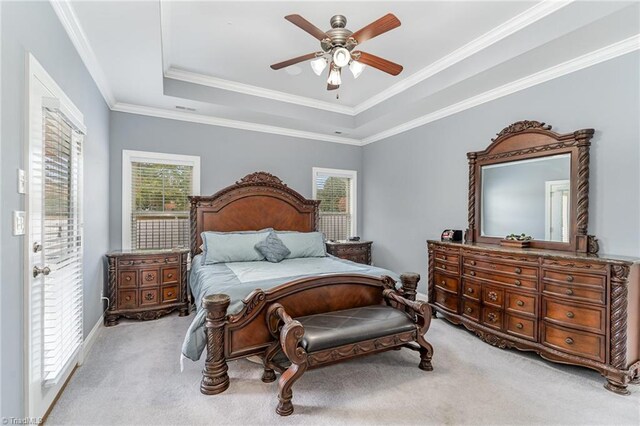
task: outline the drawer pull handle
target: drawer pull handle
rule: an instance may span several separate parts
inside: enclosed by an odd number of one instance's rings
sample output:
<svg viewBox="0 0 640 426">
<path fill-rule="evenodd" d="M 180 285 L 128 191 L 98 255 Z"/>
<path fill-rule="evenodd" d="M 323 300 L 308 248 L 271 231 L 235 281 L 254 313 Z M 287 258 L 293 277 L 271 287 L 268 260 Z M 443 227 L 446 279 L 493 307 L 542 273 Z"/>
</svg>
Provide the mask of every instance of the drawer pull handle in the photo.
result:
<svg viewBox="0 0 640 426">
<path fill-rule="evenodd" d="M 514 284 L 517 286 L 521 286 L 521 281 L 519 280 L 515 280 Z"/>
<path fill-rule="evenodd" d="M 574 318 L 575 316 L 573 312 L 569 311 L 566 314 L 567 317 L 570 318 Z"/>
<path fill-rule="evenodd" d="M 173 276 L 172 272 L 171 274 L 170 272 L 168 275 L 167 273 L 167 278 L 172 278 Z"/>
<path fill-rule="evenodd" d="M 441 265 L 441 268 L 446 270 L 446 265 Z"/>
<path fill-rule="evenodd" d="M 441 283 L 442 286 L 445 286 L 446 285 L 446 281 L 444 280 L 442 280 Z"/>
<path fill-rule="evenodd" d="M 570 345 L 574 343 L 574 341 L 571 337 L 567 337 L 565 340 L 566 343 Z"/>
<path fill-rule="evenodd" d="M 472 276 L 475 276 L 476 275 L 475 271 L 471 271 L 468 273 Z"/>
<path fill-rule="evenodd" d="M 523 324 L 521 323 L 517 323 L 516 326 L 516 328 L 521 329 L 523 329 Z"/>
<path fill-rule="evenodd" d="M 474 289 L 470 287 L 467 289 L 467 291 L 469 294 L 473 294 L 474 293 Z"/>
<path fill-rule="evenodd" d="M 445 255 L 443 255 L 441 256 L 442 260 L 446 260 L 447 258 L 447 256 Z"/>
<path fill-rule="evenodd" d="M 521 300 L 519 300 L 515 303 L 517 303 L 517 305 L 522 307 L 523 305 L 524 307 L 524 302 Z"/>
<path fill-rule="evenodd" d="M 515 267 L 515 272 L 516 274 L 520 274 L 522 272 L 521 268 L 517 267 L 516 269 Z"/>
<path fill-rule="evenodd" d="M 470 314 L 471 313 L 473 312 L 473 309 L 469 307 L 467 307 L 465 311 Z"/>
<path fill-rule="evenodd" d="M 568 295 L 573 295 L 574 293 L 572 289 L 567 289 L 565 293 Z"/>
<path fill-rule="evenodd" d="M 497 315 L 494 313 L 492 312 L 488 314 L 487 317 L 491 322 L 496 322 L 497 318 Z"/>
<path fill-rule="evenodd" d="M 125 299 L 126 301 L 130 301 L 131 300 L 131 296 L 126 296 Z"/>
<path fill-rule="evenodd" d="M 173 296 L 173 292 L 168 292 L 167 295 L 167 297 L 172 297 Z"/>
<path fill-rule="evenodd" d="M 129 276 L 128 276 L 124 279 L 127 281 L 131 281 L 131 277 Z"/>
<path fill-rule="evenodd" d="M 491 290 L 488 294 L 488 298 L 493 301 L 496 301 L 498 298 L 498 296 L 496 292 L 492 291 Z"/>
<path fill-rule="evenodd" d="M 476 265 L 476 261 L 472 260 L 468 263 L 470 263 L 470 265 L 474 266 Z"/>
<path fill-rule="evenodd" d="M 574 277 L 570 275 L 568 275 L 566 279 L 566 281 L 571 282 L 575 281 L 574 280 Z"/>
<path fill-rule="evenodd" d="M 153 293 L 148 293 L 145 295 L 145 299 L 148 301 L 150 301 L 154 299 L 154 297 Z"/>
<path fill-rule="evenodd" d="M 154 278 L 154 274 L 150 273 L 146 275 L 145 278 L 146 281 L 152 281 Z"/>
</svg>

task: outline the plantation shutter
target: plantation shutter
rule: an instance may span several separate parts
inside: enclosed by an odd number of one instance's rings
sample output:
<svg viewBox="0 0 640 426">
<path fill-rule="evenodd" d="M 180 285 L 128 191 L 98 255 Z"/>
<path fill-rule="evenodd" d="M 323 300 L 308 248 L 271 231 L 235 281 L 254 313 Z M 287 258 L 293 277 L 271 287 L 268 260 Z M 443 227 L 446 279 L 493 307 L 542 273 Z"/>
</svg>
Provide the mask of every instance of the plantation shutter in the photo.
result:
<svg viewBox="0 0 640 426">
<path fill-rule="evenodd" d="M 190 239 L 189 224 L 189 203 L 188 196 L 192 193 L 193 181 L 193 166 L 145 162 L 131 162 L 131 245 L 133 249 L 153 249 L 183 247 L 188 247 Z"/>
<path fill-rule="evenodd" d="M 316 199 L 321 200 L 320 206 L 319 231 L 325 234 L 326 239 L 331 240 L 344 240 L 352 236 L 352 189 L 352 180 L 350 177 L 338 176 L 332 174 L 321 172 L 316 172 L 314 178 L 314 183 L 316 187 Z"/>
<path fill-rule="evenodd" d="M 42 376 L 44 385 L 48 386 L 56 384 L 80 348 L 83 340 L 83 331 L 82 320 L 83 277 L 82 168 L 82 146 L 83 136 L 59 109 L 59 104 L 54 101 L 51 105 L 43 107 L 43 179 L 43 242 L 42 246 L 44 261 L 50 271 L 44 278 L 43 293 L 43 349 Z"/>
</svg>

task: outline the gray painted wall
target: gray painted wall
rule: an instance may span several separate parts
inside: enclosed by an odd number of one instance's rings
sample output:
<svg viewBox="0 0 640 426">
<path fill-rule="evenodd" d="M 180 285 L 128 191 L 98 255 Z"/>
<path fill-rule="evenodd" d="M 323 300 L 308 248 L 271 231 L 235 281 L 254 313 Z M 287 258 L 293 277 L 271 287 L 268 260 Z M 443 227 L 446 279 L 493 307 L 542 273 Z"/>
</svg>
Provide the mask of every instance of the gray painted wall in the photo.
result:
<svg viewBox="0 0 640 426">
<path fill-rule="evenodd" d="M 322 142 L 221 127 L 116 112 L 112 112 L 110 130 L 110 177 L 111 181 L 110 202 L 110 245 L 112 249 L 121 248 L 122 234 L 122 153 L 123 149 L 201 156 L 201 194 L 211 194 L 233 183 L 245 175 L 255 171 L 267 171 L 281 178 L 287 185 L 310 198 L 312 194 L 312 166 L 354 170 L 358 172 L 358 194 L 362 194 L 362 159 L 360 147 L 326 142 Z M 358 212 L 358 228 L 362 229 L 362 208 Z"/>
<path fill-rule="evenodd" d="M 596 128 L 592 145 L 589 231 L 600 239 L 601 252 L 606 253 L 640 256 L 640 133 L 638 122 L 640 115 L 640 54 L 635 52 L 522 91 L 364 147 L 363 154 L 364 181 L 363 188 L 364 229 L 367 237 L 374 240 L 374 260 L 377 265 L 397 271 L 418 271 L 424 276 L 419 290 L 425 291 L 427 267 L 426 239 L 438 239 L 444 228 L 467 229 L 467 194 L 468 174 L 466 152 L 482 150 L 488 146 L 492 137 L 509 123 L 525 119 L 539 120 L 553 125 L 555 130 L 562 133 L 584 128 Z"/>
<path fill-rule="evenodd" d="M 108 168 L 109 110 L 49 3 L 45 2 L 2 2 L 1 30 L 2 72 L 1 185 L 0 230 L 2 246 L 2 268 L 1 272 L 2 298 L 0 302 L 2 351 L 1 364 L 2 416 L 22 417 L 24 408 L 23 367 L 23 339 L 24 237 L 15 237 L 10 233 L 11 214 L 13 210 L 24 210 L 25 196 L 17 194 L 17 168 L 24 165 L 27 84 L 25 80 L 26 52 L 31 52 L 83 113 L 88 131 L 84 146 L 84 200 L 85 206 L 84 219 L 84 331 L 86 336 L 101 316 L 102 306 L 100 298 L 103 281 L 102 257 L 108 248 L 108 197 L 109 187 Z"/>
</svg>

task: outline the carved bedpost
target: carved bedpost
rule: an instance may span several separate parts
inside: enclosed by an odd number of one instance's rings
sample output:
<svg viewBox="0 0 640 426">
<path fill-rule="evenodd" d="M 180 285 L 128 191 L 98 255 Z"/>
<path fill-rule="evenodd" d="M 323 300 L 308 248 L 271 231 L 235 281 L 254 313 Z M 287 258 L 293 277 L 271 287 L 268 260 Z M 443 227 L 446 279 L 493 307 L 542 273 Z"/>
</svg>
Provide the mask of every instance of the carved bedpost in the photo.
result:
<svg viewBox="0 0 640 426">
<path fill-rule="evenodd" d="M 416 273 L 404 273 L 400 275 L 400 279 L 402 284 L 402 292 L 405 298 L 406 298 L 415 302 L 417 290 L 417 286 L 420 279 L 420 275 Z"/>
<path fill-rule="evenodd" d="M 227 310 L 230 303 L 230 297 L 224 294 L 207 295 L 203 299 L 203 306 L 207 312 L 206 320 L 207 348 L 207 355 L 201 385 L 201 391 L 203 394 L 212 395 L 223 392 L 229 387 L 229 378 L 227 372 L 228 368 L 225 357 L 225 349 L 224 334 L 226 322 Z"/>
<path fill-rule="evenodd" d="M 181 255 L 181 281 L 186 284 L 182 288 L 181 299 L 184 303 L 184 307 L 180 308 L 179 312 L 179 316 L 188 316 L 190 312 L 191 300 L 191 293 L 188 282 L 187 271 L 188 258 L 189 254 L 186 252 Z"/>
<path fill-rule="evenodd" d="M 468 229 L 466 230 L 465 237 L 466 242 L 475 242 L 475 194 L 476 194 L 475 189 L 476 182 L 475 169 L 477 155 L 474 151 L 467 154 L 469 166 L 469 175 L 468 198 Z"/>
<path fill-rule="evenodd" d="M 190 246 L 191 255 L 192 260 L 194 256 L 196 256 L 198 248 L 197 239 L 197 206 L 199 201 L 197 197 L 189 197 L 190 203 L 190 234 L 191 248 Z"/>
<path fill-rule="evenodd" d="M 610 351 L 610 365 L 620 370 L 626 370 L 627 366 L 627 314 L 628 278 L 630 270 L 629 266 L 623 265 L 612 265 L 611 270 L 611 313 L 610 320 L 611 328 Z M 627 383 L 631 378 L 625 375 L 617 376 L 607 376 L 608 381 L 605 385 L 605 388 L 616 393 L 625 395 L 629 394 L 627 387 Z"/>
</svg>

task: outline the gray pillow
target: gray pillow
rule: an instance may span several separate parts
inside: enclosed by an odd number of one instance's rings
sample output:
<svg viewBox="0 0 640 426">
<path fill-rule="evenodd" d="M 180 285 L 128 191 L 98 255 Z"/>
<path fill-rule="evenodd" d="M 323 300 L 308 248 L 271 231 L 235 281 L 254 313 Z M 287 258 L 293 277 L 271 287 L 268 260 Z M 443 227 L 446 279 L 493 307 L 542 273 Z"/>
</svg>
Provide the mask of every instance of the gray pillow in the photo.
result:
<svg viewBox="0 0 640 426">
<path fill-rule="evenodd" d="M 271 231 L 271 228 L 259 231 L 219 232 L 204 232 L 201 234 L 204 245 L 203 265 L 231 262 L 256 261 L 261 261 L 265 259 L 259 251 L 255 249 L 255 245 L 260 241 L 266 238 Z"/>
<path fill-rule="evenodd" d="M 286 258 L 326 257 L 326 250 L 324 236 L 321 232 L 298 232 L 276 231 L 277 235 L 284 244 L 291 252 Z"/>
<path fill-rule="evenodd" d="M 269 262 L 276 263 L 280 262 L 292 253 L 291 252 L 278 236 L 272 231 L 265 239 L 257 243 L 255 247 Z"/>
</svg>

